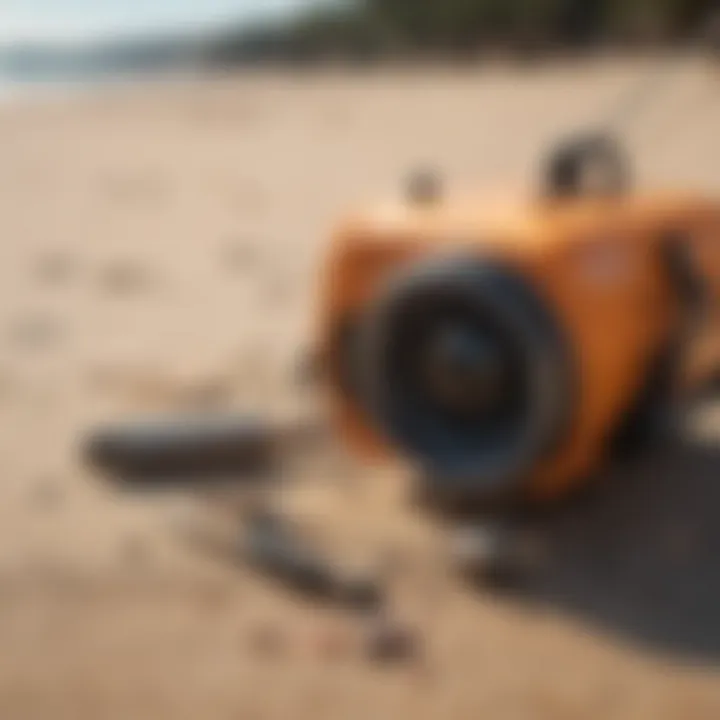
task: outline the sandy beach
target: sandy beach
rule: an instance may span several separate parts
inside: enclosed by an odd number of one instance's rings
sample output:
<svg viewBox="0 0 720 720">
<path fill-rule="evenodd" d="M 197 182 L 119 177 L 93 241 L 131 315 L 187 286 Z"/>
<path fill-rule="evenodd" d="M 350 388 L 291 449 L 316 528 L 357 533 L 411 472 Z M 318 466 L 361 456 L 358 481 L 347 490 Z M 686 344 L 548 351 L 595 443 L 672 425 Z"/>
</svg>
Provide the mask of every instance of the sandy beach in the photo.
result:
<svg viewBox="0 0 720 720">
<path fill-rule="evenodd" d="M 435 530 L 403 500 L 404 479 L 388 471 L 357 470 L 329 459 L 306 468 L 291 499 L 322 532 L 363 550 L 393 542 L 407 549 L 413 570 L 398 591 L 398 610 L 422 631 L 423 660 L 396 668 L 377 667 L 353 649 L 358 623 L 344 615 L 307 605 L 244 569 L 202 558 L 167 529 L 177 498 L 138 499 L 118 495 L 82 467 L 77 442 L 94 422 L 181 409 L 224 409 L 294 413 L 304 401 L 291 376 L 297 352 L 312 336 L 315 276 L 335 218 L 351 207 L 400 191 L 408 170 L 428 163 L 441 169 L 449 188 L 532 188 L 545 147 L 567 131 L 594 125 L 652 69 L 652 62 L 610 59 L 569 65 L 354 72 L 342 69 L 295 75 L 261 71 L 202 82 L 145 85 L 0 104 L 0 685 L 0 718 L 7 720 L 313 719 L 492 718 L 499 720 L 713 720 L 720 717 L 720 676 L 713 661 L 691 662 L 574 612 L 475 592 L 448 576 L 434 561 Z M 720 194 L 720 76 L 699 59 L 672 64 L 645 108 L 626 125 L 640 184 L 694 188 Z M 255 637 L 264 626 L 279 636 L 268 647 Z"/>
</svg>

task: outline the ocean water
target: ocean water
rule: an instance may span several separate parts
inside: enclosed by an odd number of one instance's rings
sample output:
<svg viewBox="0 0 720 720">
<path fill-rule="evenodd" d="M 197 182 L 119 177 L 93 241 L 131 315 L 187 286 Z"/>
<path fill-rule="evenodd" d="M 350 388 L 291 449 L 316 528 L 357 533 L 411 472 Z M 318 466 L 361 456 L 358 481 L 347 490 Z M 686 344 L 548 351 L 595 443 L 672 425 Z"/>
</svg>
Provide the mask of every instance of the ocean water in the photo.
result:
<svg viewBox="0 0 720 720">
<path fill-rule="evenodd" d="M 198 74 L 199 67 L 186 48 L 163 45 L 148 59 L 146 45 L 141 54 L 136 54 L 132 47 L 119 47 L 114 45 L 109 47 L 97 46 L 90 50 L 59 50 L 35 49 L 31 52 L 0 50 L 0 103 L 21 99 L 45 98 L 104 87 L 153 82 Z"/>
<path fill-rule="evenodd" d="M 284 21 L 287 17 L 316 3 L 336 0 L 151 0 L 0 0 L 0 99 L 48 93 L 111 83 L 143 80 L 147 77 L 191 71 L 198 68 L 198 49 L 215 36 L 256 21 Z"/>
</svg>

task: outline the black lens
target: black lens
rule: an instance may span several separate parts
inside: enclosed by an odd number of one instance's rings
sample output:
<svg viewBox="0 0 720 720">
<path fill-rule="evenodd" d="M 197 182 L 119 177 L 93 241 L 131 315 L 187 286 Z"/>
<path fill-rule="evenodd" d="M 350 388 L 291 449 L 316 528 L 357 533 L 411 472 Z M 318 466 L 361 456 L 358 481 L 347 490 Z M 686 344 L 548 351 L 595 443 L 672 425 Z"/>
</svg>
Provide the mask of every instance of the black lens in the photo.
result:
<svg viewBox="0 0 720 720">
<path fill-rule="evenodd" d="M 566 347 L 552 317 L 524 279 L 505 266 L 483 259 L 460 258 L 432 259 L 401 272 L 390 284 L 364 320 L 359 346 L 358 387 L 370 414 L 391 441 L 420 464 L 425 473 L 454 491 L 481 494 L 514 488 L 555 441 L 566 418 L 569 399 Z"/>
<path fill-rule="evenodd" d="M 423 381 L 430 397 L 434 399 L 439 408 L 443 408 L 448 412 L 467 417 L 491 414 L 501 406 L 507 389 L 507 366 L 503 361 L 503 347 L 498 338 L 477 323 L 450 318 L 431 329 L 425 346 L 419 353 Z"/>
<path fill-rule="evenodd" d="M 389 377 L 394 378 L 396 392 L 405 399 L 401 405 L 415 427 L 427 426 L 427 432 L 436 438 L 446 434 L 449 444 L 492 447 L 502 444 L 513 427 L 522 422 L 523 400 L 527 385 L 522 367 L 523 358 L 517 345 L 496 320 L 460 295 L 442 297 L 431 294 L 421 299 L 415 296 L 411 306 L 399 314 L 392 342 L 388 345 Z"/>
</svg>

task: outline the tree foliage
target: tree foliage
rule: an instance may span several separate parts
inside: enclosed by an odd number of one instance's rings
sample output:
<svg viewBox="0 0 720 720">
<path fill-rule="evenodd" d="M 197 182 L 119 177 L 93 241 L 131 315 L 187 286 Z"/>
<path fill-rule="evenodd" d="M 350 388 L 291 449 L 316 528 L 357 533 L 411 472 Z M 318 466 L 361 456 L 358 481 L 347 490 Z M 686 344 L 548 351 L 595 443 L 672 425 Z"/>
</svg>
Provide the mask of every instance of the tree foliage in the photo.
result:
<svg viewBox="0 0 720 720">
<path fill-rule="evenodd" d="M 604 42 L 659 43 L 687 39 L 698 34 L 707 18 L 720 9 L 720 0 L 356 0 L 352 2 L 326 3 L 298 17 L 284 27 L 261 28 L 228 36 L 216 48 L 226 60 L 270 57 L 310 59 L 337 56 L 369 57 L 391 55 L 450 55 L 476 52 L 489 48 L 560 47 L 585 47 Z"/>
</svg>

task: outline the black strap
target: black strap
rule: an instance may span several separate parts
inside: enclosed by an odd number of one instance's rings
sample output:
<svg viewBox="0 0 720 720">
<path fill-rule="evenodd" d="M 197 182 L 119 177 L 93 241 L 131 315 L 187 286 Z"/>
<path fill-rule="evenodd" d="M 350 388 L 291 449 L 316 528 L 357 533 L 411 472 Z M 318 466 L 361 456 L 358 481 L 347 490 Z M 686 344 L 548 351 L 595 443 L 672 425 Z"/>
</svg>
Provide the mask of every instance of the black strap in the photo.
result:
<svg viewBox="0 0 720 720">
<path fill-rule="evenodd" d="M 631 458 L 652 443 L 668 438 L 671 431 L 673 413 L 688 354 L 706 318 L 710 296 L 708 283 L 695 262 L 687 236 L 681 232 L 668 232 L 660 244 L 660 263 L 673 295 L 677 310 L 677 318 L 666 339 L 661 350 L 648 368 L 645 382 L 624 422 L 614 435 L 611 442 L 612 454 L 617 458 Z"/>
<path fill-rule="evenodd" d="M 661 259 L 666 276 L 671 287 L 678 310 L 677 322 L 669 341 L 670 366 L 668 370 L 671 376 L 667 381 L 677 386 L 687 352 L 702 327 L 707 315 L 710 294 L 707 280 L 696 263 L 687 236 L 681 232 L 669 232 L 660 244 Z"/>
</svg>

